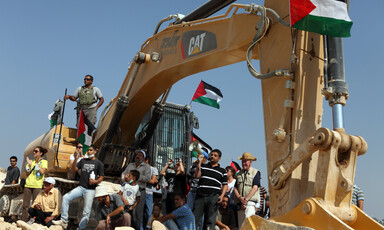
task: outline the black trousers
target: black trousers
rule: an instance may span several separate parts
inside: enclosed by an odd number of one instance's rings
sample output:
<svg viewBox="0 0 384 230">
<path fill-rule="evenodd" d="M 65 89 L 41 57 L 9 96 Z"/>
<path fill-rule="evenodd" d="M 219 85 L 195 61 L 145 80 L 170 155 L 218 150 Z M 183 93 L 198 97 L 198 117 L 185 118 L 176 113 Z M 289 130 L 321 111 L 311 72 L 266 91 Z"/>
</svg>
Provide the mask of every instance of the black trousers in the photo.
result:
<svg viewBox="0 0 384 230">
<path fill-rule="evenodd" d="M 52 215 L 52 212 L 44 212 L 41 210 L 36 209 L 32 208 L 30 208 L 29 207 L 28 212 L 31 218 L 35 218 L 36 223 L 38 223 L 48 227 L 48 228 L 53 224 L 52 221 L 52 220 L 47 223 L 45 223 L 46 216 L 47 217 L 48 217 Z"/>
</svg>

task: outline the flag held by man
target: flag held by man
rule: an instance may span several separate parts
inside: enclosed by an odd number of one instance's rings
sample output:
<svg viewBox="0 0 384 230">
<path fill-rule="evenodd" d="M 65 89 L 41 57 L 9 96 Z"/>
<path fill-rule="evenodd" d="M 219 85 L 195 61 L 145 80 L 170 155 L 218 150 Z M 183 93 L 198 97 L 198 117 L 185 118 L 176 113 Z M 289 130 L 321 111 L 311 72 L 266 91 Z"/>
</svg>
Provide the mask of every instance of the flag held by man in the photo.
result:
<svg viewBox="0 0 384 230">
<path fill-rule="evenodd" d="M 219 109 L 220 107 L 219 102 L 222 100 L 223 96 L 220 90 L 217 88 L 203 81 L 201 81 L 192 99 L 192 101 L 200 103 Z"/>
<path fill-rule="evenodd" d="M 298 29 L 335 37 L 349 37 L 351 28 L 353 23 L 352 22 L 348 15 L 348 11 L 347 7 L 346 0 L 290 0 L 290 14 L 291 26 Z"/>
<path fill-rule="evenodd" d="M 88 120 L 84 114 L 83 110 L 81 110 L 79 119 L 78 126 L 77 138 L 79 142 L 83 145 L 83 154 L 85 154 L 92 143 L 92 136 L 96 129 L 94 125 Z"/>
</svg>

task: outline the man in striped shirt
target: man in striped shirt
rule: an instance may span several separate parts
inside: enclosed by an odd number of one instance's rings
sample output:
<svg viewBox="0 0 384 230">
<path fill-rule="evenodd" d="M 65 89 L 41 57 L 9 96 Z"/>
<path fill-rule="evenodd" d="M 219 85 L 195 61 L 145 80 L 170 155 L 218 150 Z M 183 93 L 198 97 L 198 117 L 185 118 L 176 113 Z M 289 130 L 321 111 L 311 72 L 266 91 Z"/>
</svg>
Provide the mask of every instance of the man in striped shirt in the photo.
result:
<svg viewBox="0 0 384 230">
<path fill-rule="evenodd" d="M 364 196 L 363 190 L 355 185 L 354 185 L 353 189 L 352 204 L 354 204 L 359 208 L 362 210 L 363 210 Z"/>
<path fill-rule="evenodd" d="M 197 194 L 194 202 L 193 213 L 194 214 L 196 223 L 200 223 L 199 222 L 204 213 L 204 220 L 203 229 L 215 229 L 216 218 L 219 206 L 227 190 L 227 177 L 226 170 L 217 163 L 220 161 L 222 154 L 220 150 L 214 148 L 211 153 L 208 164 L 202 164 L 202 159 L 199 158 L 199 162 L 196 168 L 195 175 L 196 178 L 200 178 L 197 190 Z"/>
<path fill-rule="evenodd" d="M 266 208 L 264 204 L 267 197 L 267 193 L 266 189 L 262 186 L 259 187 L 260 199 L 260 206 L 257 211 L 256 214 L 257 215 L 262 216 L 260 217 L 265 217 L 265 216 L 267 212 Z"/>
</svg>

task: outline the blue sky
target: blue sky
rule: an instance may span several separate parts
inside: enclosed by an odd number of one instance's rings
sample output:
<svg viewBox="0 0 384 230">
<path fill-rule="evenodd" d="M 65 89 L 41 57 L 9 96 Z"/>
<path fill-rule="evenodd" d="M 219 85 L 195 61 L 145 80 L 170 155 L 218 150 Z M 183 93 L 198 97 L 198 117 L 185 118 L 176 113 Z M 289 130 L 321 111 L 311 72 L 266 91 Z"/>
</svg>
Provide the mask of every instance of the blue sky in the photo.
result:
<svg viewBox="0 0 384 230">
<path fill-rule="evenodd" d="M 100 88 L 106 101 L 104 105 L 116 95 L 127 72 L 128 64 L 139 50 L 142 43 L 152 35 L 159 20 L 171 14 L 179 13 L 186 14 L 206 2 L 202 0 L 184 1 L 169 0 L 153 1 L 130 1 L 116 0 L 112 1 L 90 0 L 77 1 L 19 0 L 2 0 L 0 4 L 0 109 L 1 113 L 0 126 L 0 167 L 7 168 L 9 156 L 14 155 L 21 157 L 28 143 L 49 130 L 48 114 L 52 111 L 55 101 L 63 96 L 66 87 L 71 95 L 82 82 L 85 74 L 92 74 L 95 78 L 94 84 Z M 368 152 L 358 158 L 355 181 L 364 191 L 366 199 L 365 210 L 371 216 L 384 218 L 382 210 L 384 203 L 382 196 L 384 188 L 381 178 L 384 173 L 384 155 L 380 146 L 380 134 L 384 127 L 383 123 L 382 88 L 384 82 L 381 68 L 384 64 L 382 38 L 384 34 L 381 25 L 381 11 L 384 7 L 383 0 L 373 0 L 366 4 L 362 1 L 351 1 L 350 16 L 353 21 L 352 36 L 343 40 L 346 75 L 349 86 L 350 97 L 344 110 L 345 126 L 347 133 L 364 137 L 368 144 Z M 168 99 L 169 101 L 180 104 L 189 104 L 198 83 L 203 80 L 221 89 L 224 96 L 219 110 L 202 105 L 192 103 L 192 108 L 200 122 L 200 129 L 195 132 L 212 146 L 223 151 L 222 165 L 226 165 L 246 151 L 255 155 L 258 159 L 253 165 L 262 171 L 263 185 L 267 184 L 263 118 L 260 81 L 251 76 L 244 62 L 191 76 L 175 84 Z M 64 121 L 67 126 L 73 127 L 75 123 L 74 102 L 68 102 L 66 106 Z M 332 128 L 331 112 L 326 101 L 324 105 L 323 126 Z M 250 0 L 236 2 L 250 4 Z M 251 1 L 262 5 L 263 1 Z"/>
</svg>

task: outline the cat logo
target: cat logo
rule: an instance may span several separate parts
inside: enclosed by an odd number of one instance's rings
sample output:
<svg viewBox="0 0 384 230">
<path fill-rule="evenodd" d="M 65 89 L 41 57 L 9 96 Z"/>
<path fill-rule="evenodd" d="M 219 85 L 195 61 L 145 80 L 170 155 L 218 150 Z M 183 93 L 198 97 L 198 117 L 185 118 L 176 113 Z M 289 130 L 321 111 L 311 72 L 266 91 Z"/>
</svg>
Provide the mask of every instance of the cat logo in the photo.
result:
<svg viewBox="0 0 384 230">
<path fill-rule="evenodd" d="M 216 49 L 217 47 L 216 35 L 210 32 L 206 31 L 196 30 L 198 31 L 189 31 L 182 34 L 182 39 L 181 48 L 183 59 L 187 58 L 206 52 Z"/>
</svg>

